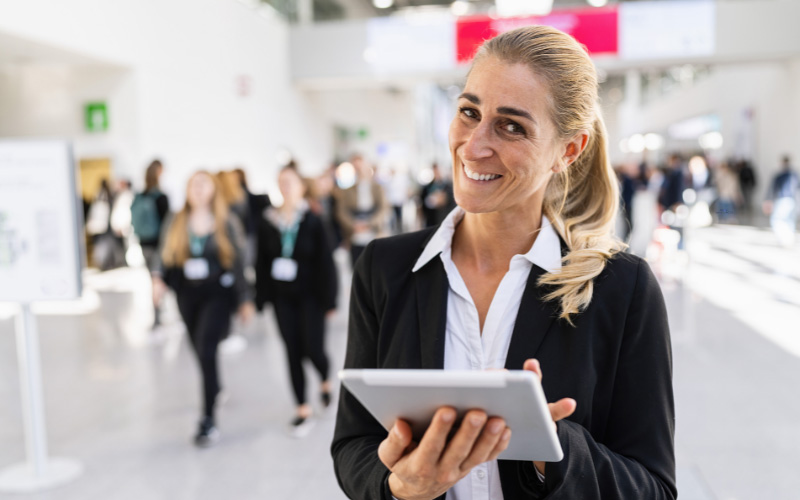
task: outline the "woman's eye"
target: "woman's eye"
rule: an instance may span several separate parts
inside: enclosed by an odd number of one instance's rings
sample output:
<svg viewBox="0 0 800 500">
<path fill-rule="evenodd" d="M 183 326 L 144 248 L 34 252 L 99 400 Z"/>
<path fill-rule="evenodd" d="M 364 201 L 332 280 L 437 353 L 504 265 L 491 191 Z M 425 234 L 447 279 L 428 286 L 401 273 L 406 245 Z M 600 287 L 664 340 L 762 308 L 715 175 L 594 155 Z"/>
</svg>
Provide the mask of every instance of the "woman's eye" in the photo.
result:
<svg viewBox="0 0 800 500">
<path fill-rule="evenodd" d="M 518 124 L 513 122 L 510 122 L 503 125 L 502 129 L 506 132 L 517 135 L 524 135 L 526 130 Z"/>
<path fill-rule="evenodd" d="M 477 112 L 473 109 L 471 108 L 463 107 L 459 109 L 461 113 L 468 118 L 473 119 L 477 118 L 478 116 Z"/>
</svg>

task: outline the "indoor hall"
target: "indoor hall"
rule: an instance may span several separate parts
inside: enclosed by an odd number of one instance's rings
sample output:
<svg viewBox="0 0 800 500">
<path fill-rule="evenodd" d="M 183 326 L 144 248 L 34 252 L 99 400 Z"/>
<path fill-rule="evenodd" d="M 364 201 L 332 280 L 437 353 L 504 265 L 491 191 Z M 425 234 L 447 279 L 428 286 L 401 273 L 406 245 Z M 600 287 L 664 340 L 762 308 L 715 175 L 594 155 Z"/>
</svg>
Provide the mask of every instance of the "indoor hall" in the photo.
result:
<svg viewBox="0 0 800 500">
<path fill-rule="evenodd" d="M 662 377 L 660 416 L 618 440 L 628 446 L 670 432 L 668 386 L 674 395 L 676 486 L 681 499 L 795 498 L 800 483 L 793 469 L 800 447 L 800 403 L 793 395 L 800 378 L 800 240 L 796 231 L 800 196 L 800 37 L 795 35 L 800 3 L 790 0 L 150 0 L 112 2 L 0 0 L 0 383 L 0 499 L 85 499 L 346 498 L 333 468 L 343 457 L 331 452 L 341 388 L 337 375 L 344 366 L 348 338 L 365 339 L 351 297 L 354 262 L 385 237 L 442 227 L 454 230 L 444 250 L 420 269 L 442 262 L 449 283 L 447 317 L 469 317 L 487 280 L 472 288 L 454 252 L 465 221 L 486 207 L 465 188 L 517 180 L 524 162 L 509 161 L 512 141 L 490 143 L 493 155 L 466 158 L 456 147 L 468 135 L 462 124 L 479 109 L 468 76 L 480 45 L 513 30 L 556 29 L 577 45 L 598 84 L 591 115 L 605 126 L 603 174 L 619 192 L 619 209 L 608 217 L 603 234 L 624 241 L 643 275 L 653 272 L 646 307 L 658 307 L 658 290 L 664 296 L 670 337 L 659 354 L 629 363 Z M 545 268 L 536 237 L 511 259 L 484 318 L 494 339 L 514 334 L 501 319 L 533 310 L 511 291 L 523 250 L 534 271 Z M 578 397 L 578 411 L 555 428 L 558 447 L 568 452 L 564 426 L 589 429 L 577 420 L 618 400 L 588 395 L 594 374 L 578 368 L 543 378 L 548 403 L 556 380 L 574 378 L 564 397 Z M 626 480 L 643 466 L 612 447 L 613 470 L 594 463 L 557 484 L 568 498 L 591 497 L 591 485 Z M 474 500 L 486 500 L 504 484 L 487 462 L 468 472 Z M 491 345 L 478 319 L 447 327 L 447 356 L 460 334 L 483 347 Z M 203 305 L 180 285 L 209 278 L 227 291 Z M 381 349 L 410 345 L 411 358 L 389 356 L 397 365 L 417 367 L 416 326 Z M 529 471 L 524 480 L 552 489 L 556 461 Z M 564 228 L 529 227 L 536 218 L 518 217 L 519 234 L 540 229 L 568 247 Z M 497 70 L 484 92 L 527 80 Z M 305 402 L 298 399 L 297 343 L 304 346 Z M 393 301 L 408 289 L 381 290 L 378 279 L 365 296 Z M 642 337 L 667 338 L 656 314 L 641 328 Z M 381 486 L 344 471 L 345 490 Z M 296 248 L 315 258 L 313 272 L 297 271 Z M 293 337 L 309 317 L 317 321 L 314 340 Z M 488 357 L 469 359 L 475 372 L 502 367 Z M 589 344 L 623 331 L 624 318 L 595 336 Z M 380 329 L 404 328 L 413 312 L 382 323 Z M 517 131 L 525 116 L 518 111 L 499 122 Z M 649 480 L 606 496 L 632 498 Z M 463 500 L 465 482 L 450 489 L 447 500 Z M 300 294 L 289 285 L 301 276 L 312 288 Z M 607 437 L 594 430 L 592 443 L 603 453 Z M 210 209 L 215 225 L 190 215 Z M 624 294 L 606 303 L 610 319 Z M 671 441 L 656 450 L 669 460 Z M 326 364 L 332 392 L 320 380 Z M 574 196 L 585 182 L 563 188 Z M 497 304 L 515 308 L 498 315 Z"/>
</svg>

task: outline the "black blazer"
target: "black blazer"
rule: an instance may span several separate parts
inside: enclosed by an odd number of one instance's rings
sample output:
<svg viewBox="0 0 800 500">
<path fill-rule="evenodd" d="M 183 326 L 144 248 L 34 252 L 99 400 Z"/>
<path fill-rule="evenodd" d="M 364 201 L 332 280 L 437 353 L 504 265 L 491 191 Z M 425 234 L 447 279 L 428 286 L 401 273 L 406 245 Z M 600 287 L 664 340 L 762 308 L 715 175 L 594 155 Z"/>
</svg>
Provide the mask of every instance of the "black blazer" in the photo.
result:
<svg viewBox="0 0 800 500">
<path fill-rule="evenodd" d="M 507 357 L 506 368 L 521 369 L 526 358 L 538 358 L 544 374 L 542 385 L 549 402 L 569 396 L 577 401 L 576 413 L 557 424 L 564 460 L 546 464 L 544 485 L 539 482 L 531 462 L 499 460 L 499 470 L 505 499 L 675 499 L 674 408 L 671 378 L 671 347 L 666 311 L 660 288 L 648 265 L 638 257 L 622 253 L 614 255 L 594 282 L 593 298 L 588 308 L 573 319 L 575 327 L 557 318 L 558 304 L 542 300 L 550 287 L 535 284 L 545 271 L 534 265 L 522 298 Z M 415 273 L 410 271 L 436 228 L 371 242 L 357 263 L 352 284 L 346 368 L 443 368 L 448 284 L 442 261 L 436 257 Z M 387 435 L 386 431 L 343 386 L 331 452 L 339 484 L 347 495 L 356 500 L 391 499 L 387 480 L 389 472 L 376 455 L 379 444 Z"/>
<path fill-rule="evenodd" d="M 272 262 L 281 255 L 282 250 L 280 230 L 264 217 L 260 217 L 258 231 L 258 249 L 256 261 L 256 305 L 260 310 L 266 302 L 273 302 L 276 297 L 295 299 L 311 296 L 315 298 L 324 312 L 335 308 L 338 289 L 337 271 L 332 256 L 332 249 L 327 232 L 321 219 L 308 210 L 299 226 L 295 246 L 292 257 L 298 264 L 298 273 L 295 282 L 286 282 L 274 280 L 271 275 Z"/>
</svg>

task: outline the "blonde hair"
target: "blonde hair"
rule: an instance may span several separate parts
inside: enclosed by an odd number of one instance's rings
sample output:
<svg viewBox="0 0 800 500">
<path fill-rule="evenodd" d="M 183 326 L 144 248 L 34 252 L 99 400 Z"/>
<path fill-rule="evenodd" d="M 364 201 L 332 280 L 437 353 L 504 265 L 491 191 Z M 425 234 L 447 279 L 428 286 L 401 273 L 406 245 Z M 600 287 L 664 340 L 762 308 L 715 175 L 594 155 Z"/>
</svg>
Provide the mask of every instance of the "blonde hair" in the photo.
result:
<svg viewBox="0 0 800 500">
<path fill-rule="evenodd" d="M 605 125 L 599 111 L 597 74 L 594 66 L 585 49 L 567 34 L 548 26 L 529 26 L 504 33 L 484 43 L 476 57 L 476 61 L 486 57 L 495 57 L 505 62 L 525 64 L 548 83 L 552 118 L 561 139 L 569 139 L 583 131 L 589 131 L 588 143 L 582 154 L 569 166 L 562 164 L 562 170 L 552 177 L 545 191 L 543 210 L 570 250 L 562 259 L 562 267 L 559 273 L 546 273 L 539 280 L 539 284 L 552 285 L 555 289 L 545 296 L 546 300 L 560 300 L 560 317 L 572 324 L 572 316 L 584 310 L 590 303 L 593 292 L 593 279 L 600 274 L 611 256 L 626 247 L 612 233 L 619 205 L 619 187 L 608 157 Z"/>
<path fill-rule="evenodd" d="M 221 193 L 225 202 L 230 206 L 241 202 L 245 199 L 246 194 L 241 184 L 241 177 L 234 171 L 221 171 L 217 174 L 217 178 L 219 181 L 219 187 L 221 187 Z"/>
<path fill-rule="evenodd" d="M 186 201 L 183 207 L 175 216 L 167 232 L 164 247 L 162 251 L 162 259 L 164 264 L 169 267 L 178 267 L 183 266 L 190 256 L 189 237 L 189 217 L 191 210 L 188 199 L 189 186 L 196 177 L 202 175 L 206 176 L 214 183 L 215 189 L 211 204 L 212 213 L 215 221 L 213 236 L 219 252 L 219 259 L 223 268 L 232 269 L 236 252 L 227 232 L 228 207 L 221 193 L 220 183 L 213 175 L 206 171 L 201 170 L 194 173 L 187 183 L 187 192 Z"/>
</svg>

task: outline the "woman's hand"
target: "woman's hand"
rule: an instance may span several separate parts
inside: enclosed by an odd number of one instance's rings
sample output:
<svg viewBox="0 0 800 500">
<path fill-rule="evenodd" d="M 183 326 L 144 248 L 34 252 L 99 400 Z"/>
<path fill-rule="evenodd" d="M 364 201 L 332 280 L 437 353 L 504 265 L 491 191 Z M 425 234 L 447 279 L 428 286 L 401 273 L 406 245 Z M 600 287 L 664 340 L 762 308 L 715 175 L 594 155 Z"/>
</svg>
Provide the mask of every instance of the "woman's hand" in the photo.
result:
<svg viewBox="0 0 800 500">
<path fill-rule="evenodd" d="M 246 325 L 249 324 L 255 314 L 255 307 L 253 302 L 248 301 L 243 303 L 239 306 L 238 313 L 240 319 L 242 323 Z"/>
<path fill-rule="evenodd" d="M 569 416 L 575 411 L 577 404 L 575 400 L 570 398 L 564 398 L 556 402 L 548 404 L 551 416 L 553 420 L 554 426 L 556 426 L 556 422 Z M 523 369 L 536 373 L 541 381 L 542 377 L 542 371 L 538 360 L 532 358 L 525 361 Z M 544 474 L 545 468 L 545 462 L 538 461 L 534 461 L 534 465 L 541 474 Z"/>
<path fill-rule="evenodd" d="M 389 478 L 389 485 L 394 497 L 403 500 L 433 499 L 443 494 L 479 464 L 496 459 L 499 454 L 507 448 L 511 434 L 503 419 L 495 417 L 489 419 L 484 411 L 471 410 L 465 416 L 458 430 L 449 442 L 447 438 L 456 418 L 456 411 L 448 406 L 438 409 L 419 444 L 413 443 L 410 426 L 403 420 L 396 421 L 388 436 L 381 444 L 378 450 L 379 458 L 392 472 Z"/>
<path fill-rule="evenodd" d="M 155 306 L 158 306 L 166 293 L 167 287 L 163 280 L 158 276 L 152 276 L 152 295 L 153 301 Z"/>
</svg>

